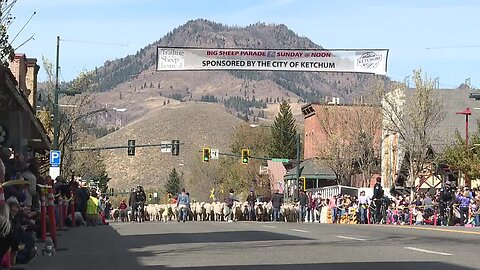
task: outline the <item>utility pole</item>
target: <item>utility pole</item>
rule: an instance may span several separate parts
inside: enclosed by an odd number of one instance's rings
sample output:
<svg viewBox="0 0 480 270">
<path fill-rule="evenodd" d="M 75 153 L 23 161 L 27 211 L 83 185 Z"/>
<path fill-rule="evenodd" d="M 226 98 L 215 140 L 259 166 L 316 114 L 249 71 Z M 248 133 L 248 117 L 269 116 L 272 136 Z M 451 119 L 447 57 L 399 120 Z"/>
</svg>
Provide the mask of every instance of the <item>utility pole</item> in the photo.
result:
<svg viewBox="0 0 480 270">
<path fill-rule="evenodd" d="M 59 96 L 59 54 L 60 38 L 61 37 L 57 36 L 56 58 L 56 76 L 55 80 L 54 99 L 53 109 L 54 119 L 54 137 L 53 148 L 54 150 L 58 150 L 59 130 L 59 100 L 58 102 Z"/>
<path fill-rule="evenodd" d="M 410 76 L 406 76 L 405 78 L 404 76 L 404 83 L 407 89 L 411 88 L 410 87 Z"/>
<path fill-rule="evenodd" d="M 437 77 L 434 79 L 434 87 L 435 89 L 439 89 L 440 87 L 439 88 L 440 83 L 439 85 L 439 79 L 441 78 Z"/>
<path fill-rule="evenodd" d="M 297 199 L 299 198 L 300 190 L 300 135 L 297 131 L 296 137 L 297 151 L 297 166 L 296 173 L 297 191 Z"/>
</svg>

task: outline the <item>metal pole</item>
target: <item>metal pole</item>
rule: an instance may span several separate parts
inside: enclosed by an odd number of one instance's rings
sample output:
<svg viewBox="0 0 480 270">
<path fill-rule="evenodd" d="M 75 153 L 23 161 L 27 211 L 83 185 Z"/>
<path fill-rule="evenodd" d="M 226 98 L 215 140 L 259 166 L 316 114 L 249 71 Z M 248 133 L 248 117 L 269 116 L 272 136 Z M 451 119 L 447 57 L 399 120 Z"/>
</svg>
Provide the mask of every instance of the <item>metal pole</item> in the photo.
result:
<svg viewBox="0 0 480 270">
<path fill-rule="evenodd" d="M 469 135 L 468 132 L 468 123 L 469 125 L 468 120 L 469 116 L 470 115 L 466 114 L 466 145 L 468 146 Z"/>
<path fill-rule="evenodd" d="M 296 173 L 297 191 L 297 199 L 299 198 L 300 190 L 300 135 L 298 132 L 296 137 L 297 151 L 297 168 Z"/>
<path fill-rule="evenodd" d="M 53 109 L 54 119 L 54 137 L 53 148 L 54 150 L 58 150 L 59 130 L 59 109 L 58 111 L 59 103 L 58 105 L 59 101 L 58 102 L 59 96 L 58 90 L 59 86 L 59 52 L 60 38 L 61 37 L 57 36 L 56 60 L 56 76 L 55 80 L 54 99 Z"/>
</svg>

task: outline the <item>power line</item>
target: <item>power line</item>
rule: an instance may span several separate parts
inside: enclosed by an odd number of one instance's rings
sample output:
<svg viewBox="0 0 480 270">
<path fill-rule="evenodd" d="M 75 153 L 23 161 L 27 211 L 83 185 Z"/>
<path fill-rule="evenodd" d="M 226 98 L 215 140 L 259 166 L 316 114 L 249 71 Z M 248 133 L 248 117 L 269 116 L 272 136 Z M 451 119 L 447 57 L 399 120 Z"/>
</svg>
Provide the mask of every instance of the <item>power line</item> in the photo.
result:
<svg viewBox="0 0 480 270">
<path fill-rule="evenodd" d="M 35 15 L 36 15 L 36 11 L 33 12 L 33 13 L 27 21 L 22 27 L 12 40 L 10 43 L 12 44 L 24 29 Z"/>
<path fill-rule="evenodd" d="M 430 47 L 424 48 L 427 50 L 434 50 L 451 49 L 456 49 L 473 48 L 480 48 L 480 45 L 461 45 L 457 46 L 452 46 L 434 47 Z"/>
<path fill-rule="evenodd" d="M 143 47 L 146 45 L 132 44 L 122 43 L 106 42 L 96 41 L 78 40 L 73 40 L 61 39 L 61 41 L 75 43 L 87 44 L 98 45 L 114 46 L 125 47 Z"/>
</svg>

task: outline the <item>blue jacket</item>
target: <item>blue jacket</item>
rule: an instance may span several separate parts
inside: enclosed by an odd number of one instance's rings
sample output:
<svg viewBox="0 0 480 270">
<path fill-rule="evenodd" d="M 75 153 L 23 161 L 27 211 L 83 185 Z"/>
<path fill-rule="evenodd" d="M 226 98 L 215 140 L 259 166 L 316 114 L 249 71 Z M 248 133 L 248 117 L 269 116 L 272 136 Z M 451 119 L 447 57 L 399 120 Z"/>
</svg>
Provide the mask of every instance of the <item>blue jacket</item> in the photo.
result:
<svg viewBox="0 0 480 270">
<path fill-rule="evenodd" d="M 460 204 L 460 208 L 468 208 L 470 203 L 470 199 L 467 197 L 461 195 L 457 195 L 456 200 L 457 198 L 457 200 Z"/>
<path fill-rule="evenodd" d="M 180 205 L 181 204 L 188 205 L 190 204 L 189 197 L 190 196 L 180 194 L 178 197 L 178 201 L 176 202 Z"/>
</svg>

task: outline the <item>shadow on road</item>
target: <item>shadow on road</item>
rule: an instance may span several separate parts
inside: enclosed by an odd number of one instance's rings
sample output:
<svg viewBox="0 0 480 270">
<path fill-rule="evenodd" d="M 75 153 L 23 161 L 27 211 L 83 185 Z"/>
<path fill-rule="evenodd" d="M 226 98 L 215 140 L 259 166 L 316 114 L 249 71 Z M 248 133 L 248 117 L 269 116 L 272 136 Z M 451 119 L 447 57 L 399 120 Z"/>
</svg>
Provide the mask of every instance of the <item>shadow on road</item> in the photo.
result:
<svg viewBox="0 0 480 270">
<path fill-rule="evenodd" d="M 261 231 L 222 231 L 220 232 L 196 233 L 179 233 L 157 234 L 135 235 L 129 235 L 119 236 L 121 241 L 130 248 L 137 248 L 154 245 L 165 244 L 181 244 L 186 243 L 190 244 L 195 243 L 224 243 L 247 242 L 270 241 L 304 240 L 311 240 L 307 238 L 290 235 Z"/>
<path fill-rule="evenodd" d="M 221 254 L 222 250 L 231 249 L 241 249 L 245 246 L 269 247 L 268 241 L 288 241 L 283 243 L 287 249 L 289 244 L 295 245 L 298 241 L 311 239 L 285 234 L 261 231 L 224 231 L 205 233 L 188 233 L 129 235 L 121 235 L 113 228 L 109 226 L 76 228 L 64 233 L 59 240 L 59 247 L 65 250 L 50 257 L 39 257 L 29 264 L 25 269 L 48 270 L 59 270 L 113 269 L 117 270 L 130 269 L 187 270 L 281 270 L 292 270 L 299 269 L 304 270 L 317 269 L 348 270 L 352 269 L 359 270 L 386 269 L 390 270 L 399 269 L 420 269 L 424 270 L 433 269 L 452 269 L 467 270 L 472 269 L 439 262 L 358 262 L 344 263 L 294 264 L 238 265 L 198 267 L 175 267 L 167 266 L 163 256 L 178 256 L 178 262 L 182 260 L 181 255 L 190 252 L 201 252 L 205 251 L 204 256 L 211 256 L 208 254 Z M 161 245 L 180 244 L 166 249 Z M 228 262 L 229 258 L 226 254 L 222 264 Z M 202 243 L 218 243 L 214 245 L 198 245 Z M 161 246 L 160 250 L 156 250 L 154 246 Z M 142 262 L 148 262 L 149 266 L 145 266 Z"/>
</svg>

